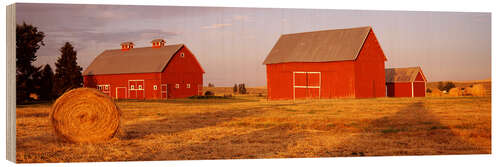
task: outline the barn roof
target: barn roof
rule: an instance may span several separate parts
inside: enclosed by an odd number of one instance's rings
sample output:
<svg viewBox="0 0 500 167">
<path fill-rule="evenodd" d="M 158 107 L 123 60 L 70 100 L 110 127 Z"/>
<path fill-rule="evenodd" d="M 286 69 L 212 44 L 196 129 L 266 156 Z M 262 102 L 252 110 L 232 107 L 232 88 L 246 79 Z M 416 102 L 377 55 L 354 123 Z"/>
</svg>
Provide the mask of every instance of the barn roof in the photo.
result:
<svg viewBox="0 0 500 167">
<path fill-rule="evenodd" d="M 391 68 L 385 69 L 386 82 L 414 82 L 418 74 L 421 73 L 421 74 L 425 81 L 425 76 L 424 76 L 420 67 L 408 67 L 406 68 Z"/>
<path fill-rule="evenodd" d="M 174 45 L 168 45 L 163 47 L 155 48 L 149 47 L 135 48 L 125 51 L 120 50 L 122 49 L 107 50 L 98 55 L 82 74 L 85 75 L 117 74 L 135 73 L 139 73 L 162 72 L 165 67 L 176 52 L 181 49 L 185 45 L 181 44 Z"/>
<path fill-rule="evenodd" d="M 365 40 L 371 29 L 371 27 L 356 27 L 358 28 L 339 29 L 308 32 L 282 35 L 272 49 L 263 63 L 264 64 L 271 64 L 291 62 L 325 62 L 334 61 L 355 60 L 363 45 Z"/>
</svg>

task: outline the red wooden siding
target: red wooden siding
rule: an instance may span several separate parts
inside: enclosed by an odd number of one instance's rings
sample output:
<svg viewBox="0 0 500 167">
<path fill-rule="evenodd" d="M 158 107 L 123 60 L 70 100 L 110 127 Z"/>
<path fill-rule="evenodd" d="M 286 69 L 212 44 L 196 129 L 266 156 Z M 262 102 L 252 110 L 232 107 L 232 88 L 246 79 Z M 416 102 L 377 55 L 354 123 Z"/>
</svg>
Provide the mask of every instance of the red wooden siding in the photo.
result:
<svg viewBox="0 0 500 167">
<path fill-rule="evenodd" d="M 118 93 L 118 98 L 123 96 L 128 98 L 130 95 L 131 88 L 129 84 L 129 80 L 144 80 L 144 83 L 142 87 L 143 91 L 138 92 L 144 95 L 136 99 L 160 99 L 160 90 L 153 90 L 154 85 L 160 86 L 160 73 L 144 73 L 142 74 L 116 74 L 104 75 L 84 76 L 84 87 L 96 88 L 97 85 L 109 85 L 110 95 L 113 99 L 117 97 L 117 86 L 122 92 Z M 125 93 L 127 95 L 123 95 L 123 88 L 126 88 Z M 134 87 L 135 89 L 139 89 L 135 84 Z"/>
<path fill-rule="evenodd" d="M 385 87 L 385 66 L 384 62 L 386 59 L 382 50 L 372 30 L 371 29 L 360 52 L 355 62 L 355 76 L 356 74 L 355 83 L 355 92 L 356 98 L 382 97 L 384 97 L 386 92 Z"/>
<path fill-rule="evenodd" d="M 201 95 L 201 90 L 199 90 L 199 85 L 203 85 L 203 74 L 204 72 L 197 60 L 190 50 L 183 46 L 172 58 L 162 74 L 162 83 L 167 84 L 168 92 L 168 98 L 180 98 L 189 97 L 195 95 Z M 179 88 L 176 88 L 176 84 L 179 84 Z M 184 57 L 182 57 L 182 53 L 184 53 Z M 189 88 L 187 87 L 189 83 Z"/>
<path fill-rule="evenodd" d="M 268 97 L 270 99 L 293 99 L 293 72 L 320 72 L 321 78 L 321 83 L 320 90 L 315 88 L 307 90 L 303 88 L 296 88 L 296 98 L 311 97 L 311 98 L 319 96 L 320 93 L 322 98 L 353 97 L 354 97 L 354 65 L 353 61 L 340 61 L 336 62 L 301 63 L 291 63 L 269 64 L 267 66 L 267 75 Z M 299 78 L 301 74 L 296 74 L 296 85 L 303 85 L 314 86 L 319 84 L 319 75 L 309 75 L 308 79 L 310 82 L 305 81 L 306 77 Z"/>
</svg>

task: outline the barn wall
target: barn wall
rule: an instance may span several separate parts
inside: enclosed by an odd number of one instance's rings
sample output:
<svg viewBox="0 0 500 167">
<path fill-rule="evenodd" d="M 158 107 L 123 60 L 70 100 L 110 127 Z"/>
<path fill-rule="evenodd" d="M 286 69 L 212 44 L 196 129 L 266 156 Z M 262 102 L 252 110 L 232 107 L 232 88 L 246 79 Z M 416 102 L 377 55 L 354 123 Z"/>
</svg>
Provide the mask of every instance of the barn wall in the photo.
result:
<svg viewBox="0 0 500 167">
<path fill-rule="evenodd" d="M 174 55 L 164 70 L 161 75 L 163 84 L 167 84 L 168 90 L 168 98 L 181 98 L 188 97 L 196 95 L 201 95 L 201 89 L 203 85 L 203 74 L 204 72 L 199 63 L 195 57 L 192 53 L 187 47 L 183 47 Z M 175 88 L 176 84 L 179 84 L 179 88 Z M 184 53 L 184 57 L 181 57 L 181 53 Z M 187 88 L 187 84 L 190 84 L 190 88 Z"/>
<path fill-rule="evenodd" d="M 425 97 L 425 82 L 414 82 L 414 97 Z"/>
<path fill-rule="evenodd" d="M 355 90 L 356 98 L 384 97 L 386 93 L 385 86 L 385 65 L 384 63 L 386 59 L 384 54 L 372 30 L 371 29 L 360 52 L 355 62 Z"/>
<path fill-rule="evenodd" d="M 293 99 L 293 71 L 316 72 L 321 72 L 321 98 L 353 97 L 354 97 L 354 61 L 340 61 L 338 62 L 329 62 L 307 63 L 290 63 L 270 64 L 266 65 L 267 75 L 268 99 Z"/>
<path fill-rule="evenodd" d="M 411 83 L 409 82 L 398 82 L 396 83 L 387 83 L 387 89 L 388 87 L 387 96 L 390 97 L 412 97 Z"/>
<path fill-rule="evenodd" d="M 112 98 L 116 98 L 116 87 L 123 87 L 127 88 L 127 95 L 129 89 L 128 80 L 144 80 L 144 87 L 143 85 L 145 99 L 160 99 L 160 88 L 159 90 L 160 82 L 160 73 L 144 73 L 142 74 L 116 74 L 102 75 L 88 76 L 84 76 L 84 87 L 97 88 L 96 84 L 97 85 L 102 85 L 109 84 L 110 86 L 109 90 L 109 94 Z M 158 85 L 158 90 L 153 90 L 154 85 Z"/>
</svg>

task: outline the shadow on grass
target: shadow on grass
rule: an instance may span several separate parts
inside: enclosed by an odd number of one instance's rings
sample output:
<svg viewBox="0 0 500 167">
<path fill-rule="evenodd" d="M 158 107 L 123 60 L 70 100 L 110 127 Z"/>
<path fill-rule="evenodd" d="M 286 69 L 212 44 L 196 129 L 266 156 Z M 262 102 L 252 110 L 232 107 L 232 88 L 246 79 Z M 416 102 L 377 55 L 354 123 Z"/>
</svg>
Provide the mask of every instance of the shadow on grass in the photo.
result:
<svg viewBox="0 0 500 167">
<path fill-rule="evenodd" d="M 362 127 L 363 131 L 354 137 L 346 140 L 339 145 L 332 148 L 325 148 L 323 152 L 317 154 L 322 157 L 341 156 L 384 156 L 407 155 L 432 155 L 455 154 L 486 154 L 491 153 L 491 149 L 486 148 L 482 148 L 472 143 L 465 141 L 455 134 L 453 132 L 450 127 L 443 125 L 437 117 L 427 110 L 422 102 L 418 102 L 408 106 L 391 116 L 385 117 L 371 121 L 366 125 Z"/>
</svg>

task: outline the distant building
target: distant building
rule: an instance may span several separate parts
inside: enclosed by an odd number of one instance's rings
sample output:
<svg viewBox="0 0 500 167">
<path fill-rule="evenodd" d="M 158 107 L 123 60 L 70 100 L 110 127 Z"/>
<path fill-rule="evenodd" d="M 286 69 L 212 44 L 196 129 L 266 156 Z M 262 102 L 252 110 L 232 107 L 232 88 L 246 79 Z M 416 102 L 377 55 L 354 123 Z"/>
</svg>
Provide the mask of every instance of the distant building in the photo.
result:
<svg viewBox="0 0 500 167">
<path fill-rule="evenodd" d="M 157 39 L 152 41 L 152 47 L 134 48 L 133 42 L 125 42 L 121 44 L 121 49 L 107 50 L 98 55 L 84 72 L 84 87 L 88 87 L 95 88 L 99 90 L 113 98 L 124 99 L 157 99 L 180 98 L 197 95 L 201 95 L 204 71 L 194 55 L 184 44 L 166 45 L 164 39 Z"/>
<path fill-rule="evenodd" d="M 426 89 L 426 83 L 427 81 L 420 67 L 409 67 L 407 68 L 389 68 L 385 70 L 386 79 L 387 95 L 389 97 L 425 97 Z"/>
<path fill-rule="evenodd" d="M 371 27 L 359 27 L 356 28 L 329 30 L 289 34 L 282 35 L 272 49 L 263 63 L 266 65 L 267 75 L 268 99 L 274 99 L 320 98 L 336 98 L 343 97 L 360 98 L 385 97 L 385 64 L 386 58 Z"/>
</svg>

